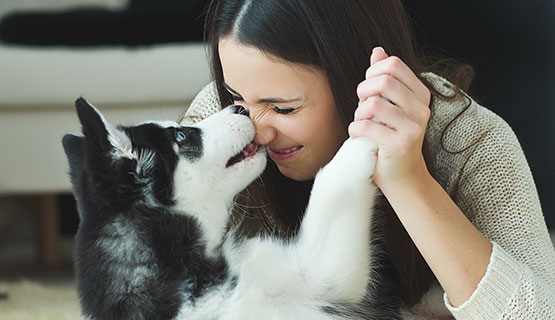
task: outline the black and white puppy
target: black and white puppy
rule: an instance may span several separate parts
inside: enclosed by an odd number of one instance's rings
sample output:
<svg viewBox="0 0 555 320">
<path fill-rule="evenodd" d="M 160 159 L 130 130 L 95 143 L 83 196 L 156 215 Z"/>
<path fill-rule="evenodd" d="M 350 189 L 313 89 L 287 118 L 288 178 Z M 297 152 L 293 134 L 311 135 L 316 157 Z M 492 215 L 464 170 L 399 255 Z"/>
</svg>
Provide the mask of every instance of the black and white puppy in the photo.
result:
<svg viewBox="0 0 555 320">
<path fill-rule="evenodd" d="M 76 257 L 77 284 L 84 319 L 375 319 L 402 319 L 400 303 L 388 285 L 377 276 L 376 247 L 370 243 L 373 201 L 376 188 L 370 181 L 376 159 L 376 145 L 366 138 L 348 139 L 332 160 L 317 175 L 306 212 L 296 237 L 289 241 L 271 238 L 238 239 L 225 233 L 234 197 L 263 172 L 266 162 L 265 149 L 254 141 L 255 128 L 241 106 L 231 106 L 193 126 L 183 127 L 174 122 L 146 122 L 133 126 L 112 126 L 99 111 L 83 99 L 77 99 L 76 106 L 84 136 L 65 135 L 63 143 L 70 167 L 70 175 L 81 218 L 77 236 Z"/>
</svg>

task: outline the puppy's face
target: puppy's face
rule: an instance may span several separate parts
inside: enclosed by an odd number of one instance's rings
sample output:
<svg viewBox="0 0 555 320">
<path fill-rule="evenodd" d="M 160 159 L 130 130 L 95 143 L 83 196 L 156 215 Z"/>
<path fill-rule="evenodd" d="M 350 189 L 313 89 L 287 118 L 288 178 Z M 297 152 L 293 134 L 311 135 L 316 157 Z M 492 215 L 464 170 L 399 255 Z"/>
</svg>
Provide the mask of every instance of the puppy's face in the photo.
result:
<svg viewBox="0 0 555 320">
<path fill-rule="evenodd" d="M 111 183 L 118 193 L 127 190 L 132 194 L 122 196 L 164 205 L 175 206 L 187 211 L 198 209 L 202 206 L 218 203 L 230 205 L 233 197 L 262 173 L 266 163 L 265 149 L 254 142 L 255 130 L 249 117 L 236 112 L 236 107 L 229 107 L 193 126 L 181 126 L 174 122 L 146 122 L 131 126 L 122 126 L 116 127 L 107 122 L 99 111 L 83 99 L 79 99 L 76 103 L 79 117 L 83 127 L 84 138 L 73 136 L 64 136 L 64 147 L 69 160 L 73 183 L 76 190 L 81 188 L 75 185 L 79 180 L 76 176 L 83 172 L 93 177 L 92 187 Z"/>
<path fill-rule="evenodd" d="M 235 106 L 231 106 L 215 114 L 191 127 L 180 127 L 190 135 L 177 133 L 176 140 L 184 140 L 177 143 L 177 152 L 179 156 L 174 177 L 174 192 L 177 202 L 182 206 L 190 207 L 197 203 L 208 203 L 221 202 L 230 203 L 232 198 L 261 174 L 266 164 L 266 155 L 265 148 L 255 143 L 255 129 L 249 117 L 236 112 Z"/>
</svg>

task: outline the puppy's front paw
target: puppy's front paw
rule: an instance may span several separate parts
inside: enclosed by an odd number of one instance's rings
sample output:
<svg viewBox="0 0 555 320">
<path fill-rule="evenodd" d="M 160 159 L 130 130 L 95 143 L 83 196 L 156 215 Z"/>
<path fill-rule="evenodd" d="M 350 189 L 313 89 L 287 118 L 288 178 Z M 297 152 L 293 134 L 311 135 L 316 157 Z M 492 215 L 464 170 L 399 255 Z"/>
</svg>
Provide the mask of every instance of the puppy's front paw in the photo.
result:
<svg viewBox="0 0 555 320">
<path fill-rule="evenodd" d="M 330 179 L 334 180 L 336 184 L 343 181 L 349 184 L 356 181 L 366 182 L 372 177 L 377 159 L 377 145 L 369 139 L 364 137 L 359 137 L 355 139 L 350 138 L 345 141 L 332 160 L 325 166 L 320 174 Z"/>
<path fill-rule="evenodd" d="M 373 174 L 377 157 L 378 146 L 371 140 L 364 137 L 359 137 L 354 139 L 350 138 L 344 142 L 344 143 L 332 160 L 337 166 L 343 168 L 345 175 L 354 175 L 367 178 L 370 178 Z"/>
</svg>

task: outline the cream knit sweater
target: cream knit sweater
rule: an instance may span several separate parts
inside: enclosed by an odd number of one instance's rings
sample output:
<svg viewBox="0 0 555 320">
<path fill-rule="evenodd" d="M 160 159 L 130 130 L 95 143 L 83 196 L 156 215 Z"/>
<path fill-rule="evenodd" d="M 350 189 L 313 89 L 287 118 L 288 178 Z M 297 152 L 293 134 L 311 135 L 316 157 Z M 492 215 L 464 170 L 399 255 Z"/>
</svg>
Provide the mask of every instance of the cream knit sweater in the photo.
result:
<svg viewBox="0 0 555 320">
<path fill-rule="evenodd" d="M 494 246 L 487 271 L 473 295 L 459 307 L 453 308 L 437 284 L 413 311 L 427 319 L 504 319 L 555 319 L 555 251 L 548 233 L 534 182 L 529 167 L 519 143 L 511 128 L 497 115 L 472 101 L 470 107 L 452 123 L 448 124 L 464 109 L 468 101 L 461 100 L 448 102 L 435 98 L 425 138 L 431 149 L 432 161 L 439 182 L 469 219 Z M 195 98 L 182 119 L 181 124 L 192 124 L 219 110 L 219 100 L 215 86 L 212 82 L 204 88 Z M 451 86 L 446 80 L 432 74 L 425 74 L 439 91 L 448 95 L 453 93 Z"/>
</svg>

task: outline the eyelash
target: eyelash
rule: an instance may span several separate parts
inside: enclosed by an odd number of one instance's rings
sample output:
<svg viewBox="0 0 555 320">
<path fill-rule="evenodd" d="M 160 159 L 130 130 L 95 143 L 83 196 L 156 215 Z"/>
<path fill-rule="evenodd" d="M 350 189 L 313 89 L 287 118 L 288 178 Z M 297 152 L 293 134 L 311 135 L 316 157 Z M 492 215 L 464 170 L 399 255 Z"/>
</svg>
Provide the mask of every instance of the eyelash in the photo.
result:
<svg viewBox="0 0 555 320">
<path fill-rule="evenodd" d="M 293 108 L 285 108 L 283 109 L 276 106 L 273 107 L 275 113 L 279 114 L 283 114 L 283 115 L 292 113 L 292 112 L 296 110 Z M 234 102 L 237 101 L 241 101 L 243 100 L 242 97 L 235 95 L 230 93 L 232 101 Z"/>
<path fill-rule="evenodd" d="M 286 109 L 279 108 L 275 106 L 274 107 L 274 112 L 276 112 L 278 114 L 288 114 L 292 113 L 295 109 L 293 108 L 284 108 Z"/>
</svg>

